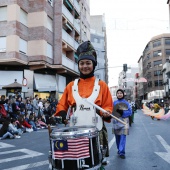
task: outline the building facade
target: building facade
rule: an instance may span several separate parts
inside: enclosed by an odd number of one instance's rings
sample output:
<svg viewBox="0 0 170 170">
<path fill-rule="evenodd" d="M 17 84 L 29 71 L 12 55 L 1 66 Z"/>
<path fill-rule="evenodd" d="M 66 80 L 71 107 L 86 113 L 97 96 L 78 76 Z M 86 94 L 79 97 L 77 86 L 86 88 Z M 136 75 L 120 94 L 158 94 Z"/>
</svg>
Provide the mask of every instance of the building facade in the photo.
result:
<svg viewBox="0 0 170 170">
<path fill-rule="evenodd" d="M 63 92 L 65 87 L 70 81 L 79 76 L 79 71 L 78 71 L 76 50 L 79 44 L 80 43 L 86 40 L 90 40 L 90 16 L 89 1 L 83 0 L 35 0 L 37 1 L 29 0 L 25 1 L 21 0 L 17 1 L 8 1 L 2 0 L 0 3 L 0 67 L 0 94 L 8 95 L 14 92 L 14 89 L 9 90 L 3 89 L 3 87 L 14 82 L 16 78 L 18 83 L 23 84 L 23 80 L 27 80 L 26 87 L 19 92 L 24 92 L 25 97 L 32 96 L 37 92 L 42 98 L 52 96 L 50 97 L 60 98 L 60 96 Z"/>
<path fill-rule="evenodd" d="M 140 57 L 140 61 L 142 61 L 143 73 L 140 75 L 144 75 L 142 76 L 147 79 L 147 83 L 144 83 L 143 85 L 143 89 L 141 89 L 141 92 L 137 95 L 140 96 L 140 99 L 150 100 L 154 100 L 158 102 L 163 102 L 165 99 L 166 95 L 164 92 L 164 83 L 162 71 L 163 69 L 163 65 L 167 62 L 169 62 L 170 50 L 170 34 L 166 33 L 168 34 L 163 34 L 155 36 L 149 41 L 144 50 L 143 53 L 142 57 Z"/>
<path fill-rule="evenodd" d="M 103 15 L 97 15 L 95 16 L 91 16 L 90 18 L 91 36 L 91 41 L 97 53 L 97 65 L 95 71 L 95 76 L 104 81 L 108 84 L 108 68 L 107 49 L 107 45 L 106 41 L 107 41 L 106 29 L 105 20 L 105 16 Z"/>
</svg>

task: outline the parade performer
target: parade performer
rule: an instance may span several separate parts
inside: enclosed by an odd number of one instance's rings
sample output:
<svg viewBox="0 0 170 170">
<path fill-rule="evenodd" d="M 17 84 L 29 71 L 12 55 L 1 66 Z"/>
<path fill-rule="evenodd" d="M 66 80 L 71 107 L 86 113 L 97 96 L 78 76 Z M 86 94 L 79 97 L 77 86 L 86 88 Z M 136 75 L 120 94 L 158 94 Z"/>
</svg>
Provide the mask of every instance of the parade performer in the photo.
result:
<svg viewBox="0 0 170 170">
<path fill-rule="evenodd" d="M 126 137 L 129 133 L 129 116 L 133 115 L 132 114 L 132 110 L 129 104 L 124 98 L 124 91 L 122 89 L 118 89 L 116 93 L 116 95 L 118 100 L 114 101 L 113 106 L 114 104 L 114 108 L 117 108 L 115 112 L 117 112 L 112 114 L 115 114 L 121 119 L 125 122 L 126 122 L 126 124 L 125 126 L 118 122 L 117 120 L 113 119 L 113 134 L 115 134 L 116 142 L 117 147 L 118 151 L 117 153 L 119 154 L 120 158 L 125 159 L 125 153 Z M 121 108 L 121 105 L 126 105 L 127 108 Z"/>
<path fill-rule="evenodd" d="M 113 109 L 113 103 L 111 95 L 109 89 L 107 85 L 104 81 L 100 80 L 96 81 L 97 79 L 94 75 L 94 71 L 97 64 L 97 55 L 95 50 L 90 41 L 86 41 L 80 45 L 77 50 L 77 53 L 79 57 L 78 62 L 78 68 L 80 72 L 80 78 L 77 80 L 70 82 L 66 87 L 62 96 L 57 105 L 56 110 L 55 116 L 61 116 L 62 118 L 62 122 L 65 124 L 69 123 L 66 119 L 67 112 L 70 107 L 73 111 L 78 111 L 77 115 L 78 115 L 80 111 L 82 114 L 81 110 L 86 109 L 86 111 L 84 115 L 83 114 L 84 118 L 82 125 L 84 125 L 88 124 L 88 119 L 87 121 L 88 113 L 92 111 L 87 109 L 90 107 L 83 108 L 82 105 L 80 109 L 80 105 L 82 101 L 83 103 L 83 98 L 93 98 L 94 103 L 104 109 L 111 114 Z M 107 134 L 107 130 L 104 124 L 104 121 L 109 122 L 111 122 L 111 116 L 98 110 L 96 110 L 97 114 L 101 117 L 103 122 L 103 126 L 99 133 L 100 137 L 100 144 L 107 148 L 106 157 L 109 156 L 108 139 Z M 99 91 L 97 95 L 93 93 L 96 93 L 94 89 L 96 83 L 97 81 L 97 86 L 99 86 Z M 74 92 L 74 90 L 73 86 L 77 86 L 77 92 Z"/>
</svg>

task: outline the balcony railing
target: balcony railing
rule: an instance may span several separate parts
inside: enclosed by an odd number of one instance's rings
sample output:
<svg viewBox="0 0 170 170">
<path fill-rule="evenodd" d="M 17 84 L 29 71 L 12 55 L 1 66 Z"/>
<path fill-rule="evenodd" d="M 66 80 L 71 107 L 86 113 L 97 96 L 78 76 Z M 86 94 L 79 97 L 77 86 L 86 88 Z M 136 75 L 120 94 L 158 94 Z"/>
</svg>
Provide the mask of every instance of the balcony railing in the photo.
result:
<svg viewBox="0 0 170 170">
<path fill-rule="evenodd" d="M 74 22 L 74 26 L 76 30 L 80 33 L 80 25 L 76 20 L 75 18 Z"/>
<path fill-rule="evenodd" d="M 77 50 L 79 44 L 63 29 L 62 30 L 62 39 L 72 47 L 76 50 Z"/>
<path fill-rule="evenodd" d="M 80 6 L 78 2 L 76 1 L 78 0 L 74 0 L 74 3 L 73 3 L 78 13 L 80 13 Z"/>
<path fill-rule="evenodd" d="M 62 12 L 67 19 L 74 25 L 74 17 L 73 16 L 65 6 L 66 5 L 62 5 Z"/>
<path fill-rule="evenodd" d="M 73 61 L 68 58 L 63 54 L 62 55 L 62 65 L 66 66 L 68 68 L 77 72 L 79 72 L 78 69 L 78 65 Z"/>
</svg>

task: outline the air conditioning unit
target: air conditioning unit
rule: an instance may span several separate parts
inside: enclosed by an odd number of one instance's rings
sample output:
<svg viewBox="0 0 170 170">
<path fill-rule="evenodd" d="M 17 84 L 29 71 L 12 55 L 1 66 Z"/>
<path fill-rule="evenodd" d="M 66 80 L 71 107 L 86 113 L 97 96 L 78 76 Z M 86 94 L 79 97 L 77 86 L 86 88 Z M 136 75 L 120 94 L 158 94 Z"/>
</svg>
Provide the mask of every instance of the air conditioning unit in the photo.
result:
<svg viewBox="0 0 170 170">
<path fill-rule="evenodd" d="M 52 7 L 53 5 L 53 0 L 48 0 L 48 2 L 49 2 Z"/>
</svg>

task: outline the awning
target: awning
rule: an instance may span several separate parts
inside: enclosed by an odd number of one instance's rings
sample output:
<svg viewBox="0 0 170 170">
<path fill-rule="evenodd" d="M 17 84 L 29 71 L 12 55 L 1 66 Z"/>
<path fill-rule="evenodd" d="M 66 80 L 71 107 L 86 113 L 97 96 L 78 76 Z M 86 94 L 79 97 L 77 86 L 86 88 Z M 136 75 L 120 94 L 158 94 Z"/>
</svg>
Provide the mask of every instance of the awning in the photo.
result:
<svg viewBox="0 0 170 170">
<path fill-rule="evenodd" d="M 34 77 L 35 85 L 35 89 L 39 91 L 39 92 L 46 91 L 58 91 L 56 79 L 56 76 L 52 75 L 40 74 L 36 74 L 35 72 Z"/>
<path fill-rule="evenodd" d="M 2 89 L 21 89 L 22 88 L 22 84 L 21 84 L 16 81 L 15 82 L 8 85 L 2 87 Z"/>
</svg>

